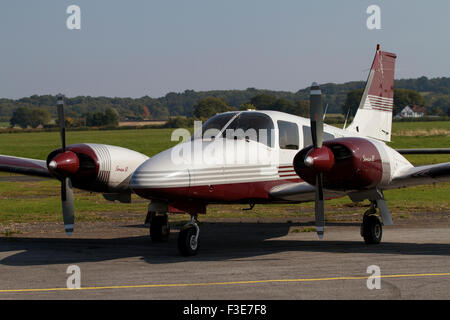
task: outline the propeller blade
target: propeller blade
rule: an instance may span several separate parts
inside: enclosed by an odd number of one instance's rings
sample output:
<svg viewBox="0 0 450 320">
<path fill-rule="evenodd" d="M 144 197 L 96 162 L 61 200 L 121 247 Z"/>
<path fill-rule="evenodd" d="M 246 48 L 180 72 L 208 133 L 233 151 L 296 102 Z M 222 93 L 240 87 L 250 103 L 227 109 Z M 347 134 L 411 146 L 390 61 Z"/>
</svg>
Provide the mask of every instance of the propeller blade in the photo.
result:
<svg viewBox="0 0 450 320">
<path fill-rule="evenodd" d="M 67 235 L 71 235 L 74 229 L 74 199 L 73 195 L 72 184 L 70 178 L 64 178 L 61 182 L 61 196 L 62 204 L 63 218 L 65 230 Z"/>
<path fill-rule="evenodd" d="M 66 234 L 70 236 L 74 229 L 74 199 L 71 180 L 67 177 L 64 177 L 61 181 L 61 194 L 63 217 L 64 225 Z M 63 96 L 60 94 L 58 94 L 57 99 L 57 105 L 58 117 L 60 132 L 62 148 L 62 153 L 66 152 L 65 125 L 64 107 Z"/>
<path fill-rule="evenodd" d="M 322 147 L 323 139 L 323 125 L 324 115 L 321 97 L 321 90 L 318 84 L 315 82 L 311 84 L 310 97 L 310 118 L 311 134 L 314 148 L 317 149 Z M 323 180 L 323 173 L 317 173 L 316 178 L 315 210 L 316 230 L 319 239 L 322 239 L 324 234 L 325 219 L 324 214 Z M 311 162 L 311 159 L 305 159 L 310 162 Z"/>
<path fill-rule="evenodd" d="M 311 84 L 310 97 L 310 114 L 311 132 L 313 144 L 316 149 L 322 147 L 323 137 L 323 111 L 321 97 L 321 91 L 319 85 L 315 82 Z"/>
<path fill-rule="evenodd" d="M 62 94 L 58 94 L 57 99 L 57 105 L 58 117 L 60 132 L 62 147 L 63 152 L 67 151 L 66 150 L 65 127 L 64 105 L 63 98 Z"/>
<path fill-rule="evenodd" d="M 319 238 L 320 239 L 322 239 L 324 234 L 325 219 L 324 210 L 323 183 L 322 179 L 323 181 L 322 173 L 320 173 L 316 175 L 316 186 L 315 205 L 315 209 L 316 231 Z"/>
</svg>

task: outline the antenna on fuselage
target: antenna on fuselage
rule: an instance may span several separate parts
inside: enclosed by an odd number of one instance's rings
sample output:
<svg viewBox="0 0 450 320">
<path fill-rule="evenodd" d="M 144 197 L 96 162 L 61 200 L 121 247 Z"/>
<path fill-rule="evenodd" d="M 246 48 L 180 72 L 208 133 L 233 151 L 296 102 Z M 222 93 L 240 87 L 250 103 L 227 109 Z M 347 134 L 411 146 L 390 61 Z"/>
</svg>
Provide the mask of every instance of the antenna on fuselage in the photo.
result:
<svg viewBox="0 0 450 320">
<path fill-rule="evenodd" d="M 323 119 L 324 121 L 327 113 L 328 106 L 328 102 L 327 104 L 324 112 Z"/>
<path fill-rule="evenodd" d="M 347 122 L 350 110 L 350 109 L 349 107 L 347 113 L 344 124 L 343 129 L 345 129 Z"/>
</svg>

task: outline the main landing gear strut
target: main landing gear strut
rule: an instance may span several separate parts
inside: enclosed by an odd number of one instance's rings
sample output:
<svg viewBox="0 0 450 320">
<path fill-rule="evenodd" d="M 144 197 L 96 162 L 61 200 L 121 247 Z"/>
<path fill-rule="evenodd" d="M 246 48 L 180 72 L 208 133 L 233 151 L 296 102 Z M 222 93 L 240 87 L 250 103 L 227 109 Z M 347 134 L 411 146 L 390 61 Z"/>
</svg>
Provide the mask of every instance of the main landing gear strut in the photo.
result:
<svg viewBox="0 0 450 320">
<path fill-rule="evenodd" d="M 170 226 L 168 221 L 168 217 L 167 213 L 159 213 L 153 212 L 149 214 L 148 222 L 150 223 L 150 235 L 152 242 L 164 242 L 168 241 L 170 233 Z"/>
<path fill-rule="evenodd" d="M 378 244 L 381 242 L 382 234 L 382 224 L 380 220 L 376 215 L 377 209 L 377 205 L 375 201 L 371 201 L 371 207 L 364 213 L 363 222 L 361 225 L 361 236 L 363 237 L 366 244 Z"/>
</svg>

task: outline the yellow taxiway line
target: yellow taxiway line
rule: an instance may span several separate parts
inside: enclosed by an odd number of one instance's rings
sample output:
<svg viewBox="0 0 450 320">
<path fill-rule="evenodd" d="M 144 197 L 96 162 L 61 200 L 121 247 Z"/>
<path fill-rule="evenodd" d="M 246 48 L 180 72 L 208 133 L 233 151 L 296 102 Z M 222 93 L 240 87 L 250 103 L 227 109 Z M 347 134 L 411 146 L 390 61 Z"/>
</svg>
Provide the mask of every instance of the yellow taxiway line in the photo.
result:
<svg viewBox="0 0 450 320">
<path fill-rule="evenodd" d="M 86 287 L 82 287 L 77 289 L 61 288 L 12 289 L 8 289 L 0 290 L 0 293 L 29 292 L 67 291 L 92 290 L 117 289 L 148 288 L 173 287 L 183 287 L 206 286 L 234 285 L 247 284 L 281 283 L 309 282 L 326 281 L 351 280 L 355 280 L 368 279 L 368 277 L 375 278 L 395 278 L 418 277 L 446 276 L 450 276 L 450 273 L 425 273 L 421 274 L 399 274 L 375 276 L 353 276 L 341 277 L 317 278 L 291 279 L 261 280 L 240 281 L 218 282 L 190 283 L 168 284 L 158 284 L 136 285 L 108 286 Z"/>
</svg>

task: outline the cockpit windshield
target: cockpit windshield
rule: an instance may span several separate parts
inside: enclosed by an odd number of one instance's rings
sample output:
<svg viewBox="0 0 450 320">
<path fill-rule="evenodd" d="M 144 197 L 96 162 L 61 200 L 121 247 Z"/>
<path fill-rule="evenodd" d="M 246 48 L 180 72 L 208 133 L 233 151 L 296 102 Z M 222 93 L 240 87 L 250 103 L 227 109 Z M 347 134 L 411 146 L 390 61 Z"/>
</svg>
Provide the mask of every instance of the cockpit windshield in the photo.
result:
<svg viewBox="0 0 450 320">
<path fill-rule="evenodd" d="M 272 140 L 274 129 L 274 125 L 272 119 L 267 115 L 263 113 L 250 111 L 248 112 L 241 112 L 227 127 L 223 133 L 223 137 L 230 139 L 244 139 L 256 141 L 264 144 L 272 148 L 273 144 Z"/>
<path fill-rule="evenodd" d="M 202 138 L 211 139 L 217 136 L 224 127 L 236 114 L 236 112 L 229 112 L 227 113 L 217 114 L 206 121 L 202 126 L 201 131 L 196 131 L 194 134 L 193 139 Z"/>
<path fill-rule="evenodd" d="M 219 114 L 209 119 L 202 127 L 202 131 L 194 133 L 193 140 L 201 137 L 204 139 L 215 139 L 221 132 L 221 137 L 229 139 L 242 139 L 251 140 L 262 143 L 270 147 L 273 147 L 274 124 L 271 118 L 267 115 L 263 113 L 251 111 L 238 112 Z"/>
</svg>

